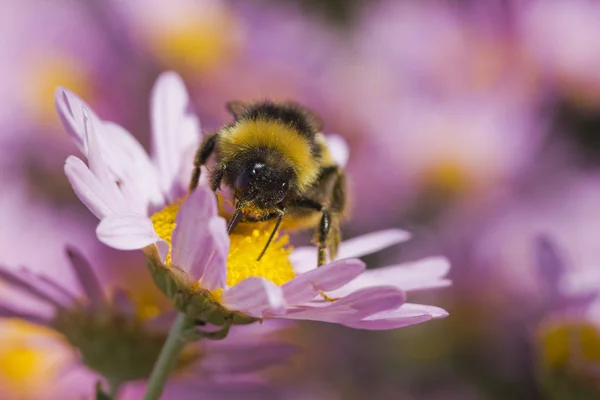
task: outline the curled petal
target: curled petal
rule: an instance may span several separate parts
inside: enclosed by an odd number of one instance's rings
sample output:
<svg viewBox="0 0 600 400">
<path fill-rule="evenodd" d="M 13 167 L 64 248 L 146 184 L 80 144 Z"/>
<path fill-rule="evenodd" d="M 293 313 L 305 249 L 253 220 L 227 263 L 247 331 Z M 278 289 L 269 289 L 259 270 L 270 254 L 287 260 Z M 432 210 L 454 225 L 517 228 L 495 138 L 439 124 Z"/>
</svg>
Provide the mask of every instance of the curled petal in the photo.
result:
<svg viewBox="0 0 600 400">
<path fill-rule="evenodd" d="M 343 287 L 328 294 L 334 297 L 342 297 L 362 288 L 385 285 L 394 286 L 406 292 L 443 287 L 450 285 L 450 281 L 444 278 L 450 270 L 450 262 L 444 257 L 431 257 L 417 261 L 396 266 L 390 266 L 366 271 L 354 280 Z"/>
<path fill-rule="evenodd" d="M 366 266 L 362 261 L 354 259 L 333 262 L 300 275 L 282 286 L 286 301 L 291 305 L 304 303 L 313 299 L 323 291 L 329 291 L 337 289 L 354 279 L 365 271 Z"/>
<path fill-rule="evenodd" d="M 251 277 L 242 281 L 224 292 L 222 300 L 223 305 L 231 310 L 239 311 L 251 316 L 259 318 L 264 316 L 267 313 L 271 315 L 277 315 L 283 313 L 286 305 L 281 287 L 278 286 L 266 279 L 255 277 Z"/>
<path fill-rule="evenodd" d="M 182 158 L 188 146 L 197 147 L 200 137 L 198 119 L 189 111 L 189 96 L 181 78 L 175 72 L 165 72 L 158 78 L 151 95 L 152 148 L 153 158 L 158 170 L 161 187 L 164 193 L 171 193 L 178 182 L 178 174 L 181 169 Z"/>
<path fill-rule="evenodd" d="M 85 133 L 85 121 L 84 110 L 87 110 L 88 117 L 99 122 L 99 118 L 94 114 L 86 103 L 73 93 L 65 88 L 59 87 L 55 93 L 55 105 L 60 119 L 63 125 L 82 153 L 87 157 L 87 147 Z"/>
<path fill-rule="evenodd" d="M 226 223 L 224 219 L 220 217 L 213 217 L 209 222 L 208 229 L 213 240 L 214 250 L 201 278 L 201 283 L 203 287 L 212 290 L 224 287 L 226 283 L 227 272 L 226 267 L 226 262 L 229 250 L 229 237 L 227 231 Z"/>
<path fill-rule="evenodd" d="M 128 215 L 111 216 L 102 220 L 98 226 L 96 232 L 99 240 L 111 247 L 122 250 L 133 250 L 140 249 L 153 244 L 157 245 L 163 261 L 168 249 L 168 244 L 157 236 L 154 230 L 152 223 L 146 216 L 130 214 Z"/>
<path fill-rule="evenodd" d="M 346 323 L 346 326 L 358 329 L 377 330 L 383 330 L 396 329 L 424 322 L 434 319 L 440 319 L 449 315 L 446 311 L 438 307 L 407 303 L 395 310 L 380 313 L 367 317 L 362 320 Z"/>
<path fill-rule="evenodd" d="M 405 302 L 406 297 L 405 293 L 393 287 L 389 287 L 381 286 L 360 290 L 333 302 L 318 301 L 313 301 L 304 306 L 296 307 L 287 311 L 289 312 L 283 318 L 309 320 L 340 323 L 344 324 L 361 320 L 369 316 L 385 311 L 398 308 Z"/>
<path fill-rule="evenodd" d="M 110 145 L 106 152 L 110 152 L 114 162 L 110 165 L 111 169 L 121 182 L 120 187 L 131 209 L 141 213 L 145 213 L 149 203 L 157 207 L 164 205 L 164 198 L 160 190 L 154 167 L 147 153 L 140 143 L 124 128 L 111 122 L 104 122 L 103 127 L 103 137 L 105 142 Z"/>
<path fill-rule="evenodd" d="M 371 233 L 351 239 L 345 241 L 341 243 L 338 254 L 338 259 L 353 258 L 359 257 L 376 252 L 396 244 L 409 240 L 411 236 L 408 232 L 398 229 L 389 229 Z M 300 274 L 312 269 L 316 268 L 316 263 L 317 251 L 315 247 L 301 247 L 294 250 L 291 258 L 295 272 Z"/>
<path fill-rule="evenodd" d="M 207 186 L 199 186 L 181 206 L 176 219 L 176 226 L 173 232 L 173 263 L 184 270 L 195 280 L 200 280 L 203 276 L 208 263 L 218 247 L 215 242 L 222 239 L 221 234 L 214 235 L 210 228 L 211 222 L 214 218 L 221 219 L 217 214 L 217 206 L 214 194 Z M 225 282 L 225 266 L 223 262 L 220 266 L 223 271 L 223 277 L 219 281 L 203 287 L 213 290 L 218 287 L 208 287 L 215 285 L 223 286 Z"/>
<path fill-rule="evenodd" d="M 83 161 L 78 158 L 73 156 L 69 156 L 66 161 L 64 169 L 68 180 L 77 196 L 84 204 L 97 218 L 102 219 L 119 211 L 121 208 L 117 202 L 107 193 L 99 180 L 88 168 Z"/>
</svg>

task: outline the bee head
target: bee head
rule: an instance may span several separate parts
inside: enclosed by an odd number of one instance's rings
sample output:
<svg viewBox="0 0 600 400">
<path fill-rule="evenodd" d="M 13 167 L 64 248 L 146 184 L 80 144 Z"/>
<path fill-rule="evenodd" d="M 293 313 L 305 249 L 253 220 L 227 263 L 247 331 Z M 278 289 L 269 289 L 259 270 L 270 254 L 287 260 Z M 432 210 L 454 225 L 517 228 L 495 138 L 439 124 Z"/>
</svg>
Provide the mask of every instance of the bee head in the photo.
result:
<svg viewBox="0 0 600 400">
<path fill-rule="evenodd" d="M 233 187 L 235 192 L 235 196 L 239 201 L 252 203 L 260 207 L 274 207 L 285 199 L 289 191 L 291 175 L 288 171 L 271 167 L 263 162 L 252 162 L 242 170 L 235 179 Z"/>
</svg>

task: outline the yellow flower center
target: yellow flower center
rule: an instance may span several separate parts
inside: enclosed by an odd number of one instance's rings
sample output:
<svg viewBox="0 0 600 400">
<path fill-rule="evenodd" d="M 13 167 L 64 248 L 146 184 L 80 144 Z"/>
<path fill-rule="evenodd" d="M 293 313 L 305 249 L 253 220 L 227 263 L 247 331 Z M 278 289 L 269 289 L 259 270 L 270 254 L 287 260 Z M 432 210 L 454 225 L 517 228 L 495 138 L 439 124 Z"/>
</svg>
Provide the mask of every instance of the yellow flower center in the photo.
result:
<svg viewBox="0 0 600 400">
<path fill-rule="evenodd" d="M 227 260 L 227 285 L 232 286 L 247 278 L 256 276 L 265 278 L 280 286 L 289 281 L 295 277 L 289 258 L 291 253 L 291 246 L 288 245 L 289 239 L 287 235 L 280 237 L 276 236 L 270 244 L 268 249 L 260 261 L 256 261 L 258 256 L 266 244 L 270 235 L 271 231 L 254 229 L 250 234 L 234 234 L 230 235 L 230 250 Z"/>
<path fill-rule="evenodd" d="M 425 180 L 426 184 L 445 193 L 454 194 L 460 193 L 466 190 L 469 185 L 469 178 L 465 171 L 465 168 L 454 161 L 448 160 L 439 163 L 430 168 L 426 173 Z"/>
<path fill-rule="evenodd" d="M 276 235 L 261 260 L 257 261 L 259 255 L 266 244 L 271 232 L 272 224 L 257 224 L 255 229 L 250 230 L 238 229 L 239 233 L 230 234 L 230 249 L 227 260 L 227 285 L 232 286 L 249 277 L 260 277 L 265 278 L 278 285 L 282 285 L 295 277 L 289 257 L 293 248 L 289 244 L 289 239 L 287 235 L 282 236 Z M 167 266 L 171 264 L 172 233 L 176 225 L 176 215 L 183 200 L 167 205 L 167 206 L 155 214 L 151 218 L 156 233 L 169 244 L 169 251 L 166 261 Z"/>
<path fill-rule="evenodd" d="M 166 264 L 171 264 L 172 234 L 176 225 L 176 218 L 180 207 L 184 199 L 182 199 L 167 205 L 161 210 L 151 216 L 151 220 L 155 231 L 159 237 L 168 243 L 169 249 L 166 259 Z"/>
<path fill-rule="evenodd" d="M 557 320 L 544 324 L 540 330 L 542 357 L 544 364 L 550 367 L 562 367 L 572 363 L 592 363 L 596 364 L 600 363 L 600 331 L 599 327 L 585 321 L 564 321 Z"/>
<path fill-rule="evenodd" d="M 221 65 L 229 58 L 236 48 L 235 38 L 236 22 L 230 15 L 223 11 L 212 12 L 209 17 L 200 17 L 192 12 L 189 16 L 178 18 L 176 23 L 166 25 L 157 30 L 155 25 L 149 30 L 150 44 L 157 55 L 174 67 L 181 68 L 196 72 L 209 70 Z"/>
<path fill-rule="evenodd" d="M 42 124 L 58 124 L 59 120 L 56 116 L 53 99 L 55 91 L 58 86 L 62 86 L 68 88 L 83 98 L 92 98 L 92 89 L 90 80 L 85 69 L 77 60 L 64 57 L 48 56 L 32 61 L 30 65 L 30 69 L 24 78 L 23 86 L 29 102 L 31 109 L 39 119 Z"/>
<path fill-rule="evenodd" d="M 18 398 L 37 398 L 35 394 L 40 395 L 43 389 L 52 387 L 55 372 L 59 372 L 60 366 L 56 364 L 56 357 L 52 357 L 52 349 L 49 349 L 47 344 L 41 343 L 40 338 L 59 338 L 54 332 L 17 320 L 9 320 L 0 324 L 0 380 L 0 384 Z"/>
</svg>

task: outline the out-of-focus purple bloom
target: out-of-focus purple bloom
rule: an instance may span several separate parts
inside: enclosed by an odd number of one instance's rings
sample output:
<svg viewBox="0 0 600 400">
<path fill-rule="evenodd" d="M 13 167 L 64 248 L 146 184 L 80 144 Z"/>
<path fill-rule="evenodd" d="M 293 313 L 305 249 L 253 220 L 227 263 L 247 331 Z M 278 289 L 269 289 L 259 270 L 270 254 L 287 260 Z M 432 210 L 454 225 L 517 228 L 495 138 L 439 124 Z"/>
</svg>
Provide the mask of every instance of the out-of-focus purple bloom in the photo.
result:
<svg viewBox="0 0 600 400">
<path fill-rule="evenodd" d="M 345 111 L 344 116 L 367 135 L 358 138 L 357 152 L 349 164 L 349 176 L 353 177 L 356 209 L 365 209 L 372 203 L 378 203 L 378 214 L 369 213 L 368 218 L 373 221 L 389 219 L 389 214 L 410 213 L 427 199 L 438 201 L 456 200 L 474 206 L 486 204 L 504 193 L 508 186 L 526 179 L 531 172 L 531 161 L 538 150 L 545 131 L 545 123 L 538 110 L 538 87 L 530 79 L 528 72 L 514 57 L 515 45 L 505 29 L 481 22 L 495 15 L 478 13 L 465 15 L 446 2 L 385 2 L 369 10 L 358 31 L 352 48 L 330 67 L 331 95 Z M 354 222 L 368 223 L 359 219 L 367 213 L 355 213 Z M 382 180 L 386 181 L 386 190 L 380 190 Z"/>
<path fill-rule="evenodd" d="M 538 348 L 542 371 L 549 376 L 563 374 L 570 379 L 590 378 L 597 379 L 600 373 L 600 302 L 600 291 L 598 270 L 573 272 L 567 262 L 560 258 L 558 246 L 547 236 L 536 239 L 535 245 L 538 267 L 546 284 L 547 292 L 551 297 L 547 300 L 537 330 Z M 547 384 L 552 385 L 556 377 L 548 379 Z"/>
<path fill-rule="evenodd" d="M 598 106 L 600 98 L 600 80 L 597 72 L 600 67 L 600 47 L 595 39 L 600 32 L 597 21 L 600 16 L 600 5 L 594 1 L 576 0 L 565 2 L 556 2 L 536 1 L 515 5 L 515 23 L 524 53 L 530 58 L 535 67 L 549 83 L 584 105 Z"/>
<path fill-rule="evenodd" d="M 534 253 L 539 275 L 543 283 L 541 288 L 546 292 L 545 307 L 546 312 L 580 314 L 593 313 L 597 307 L 593 307 L 595 301 L 600 299 L 600 272 L 596 269 L 580 271 L 573 271 L 570 267 L 554 241 L 545 235 L 541 235 L 534 240 Z"/>
<path fill-rule="evenodd" d="M 557 242 L 566 250 L 554 255 L 557 264 L 559 255 L 568 259 L 562 265 L 567 265 L 570 273 L 581 271 L 594 271 L 600 251 L 600 245 L 594 236 L 598 228 L 596 221 L 590 217 L 600 212 L 600 204 L 597 200 L 600 196 L 597 175 L 577 176 L 566 169 L 554 175 L 551 184 L 526 194 L 513 196 L 512 200 L 490 217 L 470 244 L 474 255 L 473 264 L 486 267 L 487 271 L 498 280 L 504 282 L 505 289 L 530 299 L 538 299 L 545 281 L 540 281 L 537 269 L 532 267 L 532 239 L 543 233 Z M 543 256 L 549 258 L 549 253 Z"/>
<path fill-rule="evenodd" d="M 167 314 L 150 319 L 142 319 L 137 308 L 124 290 L 118 288 L 109 293 L 104 289 L 88 263 L 77 251 L 68 250 L 73 273 L 77 279 L 76 287 L 65 285 L 63 279 L 59 280 L 40 274 L 36 274 L 25 268 L 15 269 L 0 266 L 0 279 L 4 284 L 3 300 L 0 306 L 0 317 L 24 321 L 30 324 L 41 326 L 45 329 L 31 329 L 41 340 L 50 343 L 56 351 L 31 353 L 31 365 L 13 366 L 14 374 L 21 373 L 35 379 L 35 362 L 47 360 L 54 354 L 54 371 L 48 371 L 48 376 L 75 375 L 80 376 L 77 387 L 81 394 L 90 393 L 95 377 L 84 369 L 98 373 L 114 385 L 147 378 L 167 336 L 168 323 L 172 318 Z M 236 383 L 243 383 L 248 387 L 263 388 L 258 372 L 267 367 L 284 363 L 296 351 L 294 346 L 275 340 L 265 340 L 265 335 L 274 333 L 278 328 L 274 326 L 235 329 L 225 342 L 196 344 L 185 349 L 179 361 L 178 371 L 184 374 L 174 381 L 172 390 L 185 392 L 186 379 L 194 379 L 194 388 L 212 390 L 219 399 L 219 389 L 227 397 Z M 46 391 L 40 398 L 52 398 L 54 391 Z M 14 354 L 12 360 L 18 363 L 20 354 Z M 35 347 L 31 346 L 29 351 L 36 352 Z M 64 389 L 63 384 L 56 387 Z"/>
</svg>

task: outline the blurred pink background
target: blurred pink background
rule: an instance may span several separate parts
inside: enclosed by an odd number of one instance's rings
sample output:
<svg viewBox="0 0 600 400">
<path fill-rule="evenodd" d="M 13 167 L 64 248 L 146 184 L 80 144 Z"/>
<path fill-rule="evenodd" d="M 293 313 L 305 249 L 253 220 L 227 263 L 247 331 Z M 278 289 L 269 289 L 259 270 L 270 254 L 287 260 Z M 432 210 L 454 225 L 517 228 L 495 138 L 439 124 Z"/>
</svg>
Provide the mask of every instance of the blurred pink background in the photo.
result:
<svg viewBox="0 0 600 400">
<path fill-rule="evenodd" d="M 0 262 L 71 279 L 64 255 L 64 244 L 73 244 L 91 259 L 103 281 L 127 286 L 140 304 L 149 299 L 166 307 L 167 301 L 153 288 L 140 255 L 109 250 L 95 239 L 96 222 L 74 195 L 63 173 L 64 158 L 77 152 L 58 121 L 53 102 L 54 89 L 61 85 L 80 95 L 105 119 L 122 124 L 147 147 L 149 138 L 149 92 L 160 71 L 175 70 L 183 76 L 204 130 L 209 133 L 230 120 L 223 105 L 229 100 L 292 99 L 314 109 L 323 119 L 326 133 L 336 133 L 347 139 L 351 151 L 347 171 L 351 184 L 352 213 L 342 230 L 347 238 L 379 229 L 399 227 L 414 233 L 412 241 L 366 258 L 371 267 L 442 254 L 451 259 L 453 287 L 413 297 L 446 308 L 451 314 L 446 319 L 397 331 L 366 332 L 306 323 L 293 336 L 304 350 L 296 363 L 268 375 L 292 399 L 600 399 L 600 321 L 595 300 L 600 278 L 600 2 L 588 0 L 561 2 L 514 0 L 479 2 L 466 0 L 274 1 L 241 2 L 220 0 L 127 1 L 107 0 L 10 0 L 0 3 L 0 165 Z M 62 359 L 56 346 L 39 342 L 35 329 L 4 319 L 0 324 L 0 390 L 9 400 L 59 398 L 59 387 L 77 385 L 77 377 L 57 374 Z M 557 307 L 544 293 L 562 294 L 568 284 L 551 284 L 585 274 L 592 300 L 583 305 Z M 542 234 L 563 257 L 558 273 L 547 266 L 546 249 L 535 245 Z M 564 347 L 564 357 L 549 357 Z"/>
</svg>

